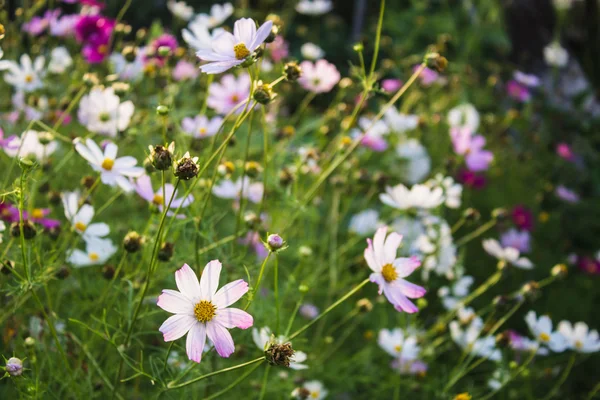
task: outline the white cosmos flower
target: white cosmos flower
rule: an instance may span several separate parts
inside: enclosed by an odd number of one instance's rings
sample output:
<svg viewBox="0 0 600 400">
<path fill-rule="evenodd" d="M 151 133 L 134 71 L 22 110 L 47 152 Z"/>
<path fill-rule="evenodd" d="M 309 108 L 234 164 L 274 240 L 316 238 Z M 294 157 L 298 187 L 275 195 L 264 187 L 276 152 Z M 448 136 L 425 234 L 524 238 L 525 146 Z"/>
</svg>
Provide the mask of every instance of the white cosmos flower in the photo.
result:
<svg viewBox="0 0 600 400">
<path fill-rule="evenodd" d="M 39 161 L 43 160 L 54 152 L 58 148 L 58 143 L 54 140 L 47 144 L 40 143 L 39 138 L 40 132 L 33 130 L 27 130 L 19 137 L 15 136 L 7 145 L 4 149 L 7 155 L 13 157 L 18 156 L 22 157 L 33 156 Z"/>
<path fill-rule="evenodd" d="M 461 184 L 455 182 L 453 178 L 449 176 L 445 177 L 441 174 L 437 174 L 434 179 L 428 181 L 428 184 L 433 187 L 438 186 L 442 188 L 444 192 L 445 199 L 444 200 L 446 207 L 453 209 L 456 209 L 460 207 L 461 203 L 462 192 L 463 188 Z"/>
<path fill-rule="evenodd" d="M 301 53 L 304 58 L 311 60 L 317 60 L 322 58 L 325 56 L 325 52 L 317 45 L 313 43 L 309 42 L 307 42 L 301 46 Z"/>
<path fill-rule="evenodd" d="M 257 328 L 253 328 L 252 334 L 253 340 L 257 347 L 262 351 L 267 350 L 267 345 L 271 341 L 273 334 L 269 327 L 264 327 L 259 330 Z M 289 368 L 296 370 L 308 369 L 308 365 L 302 364 L 302 362 L 306 361 L 307 357 L 306 353 L 299 351 L 294 351 L 294 353 L 290 359 L 290 363 Z M 282 344 L 287 342 L 286 337 L 280 336 L 274 339 L 276 343 Z"/>
<path fill-rule="evenodd" d="M 520 253 L 519 250 L 511 247 L 503 247 L 497 240 L 493 239 L 487 239 L 482 242 L 484 250 L 489 254 L 501 261 L 503 261 L 523 269 L 533 269 L 533 264 L 529 259 L 525 257 L 520 257 Z"/>
<path fill-rule="evenodd" d="M 188 24 L 188 29 L 182 29 L 182 37 L 187 44 L 197 51 L 202 50 L 210 50 L 212 42 L 216 40 L 217 37 L 225 31 L 221 28 L 214 29 L 211 34 L 208 26 L 202 21 L 197 18 Z"/>
<path fill-rule="evenodd" d="M 235 22 L 233 35 L 225 30 L 215 38 L 211 44 L 211 49 L 202 49 L 198 50 L 197 55 L 200 59 L 210 62 L 200 67 L 201 71 L 210 74 L 217 74 L 239 65 L 261 45 L 271 32 L 273 21 L 265 21 L 257 31 L 254 20 L 247 18 L 243 18 Z"/>
<path fill-rule="evenodd" d="M 578 322 L 573 325 L 568 321 L 561 321 L 558 325 L 558 330 L 567 340 L 569 348 L 580 353 L 590 353 L 600 351 L 600 342 L 597 330 L 590 331 L 587 324 L 584 322 Z"/>
<path fill-rule="evenodd" d="M 223 180 L 213 187 L 212 193 L 219 198 L 230 199 L 234 199 L 238 200 L 242 197 L 247 199 L 254 203 L 259 203 L 262 199 L 264 188 L 263 184 L 260 182 L 251 183 L 249 176 L 245 176 L 234 182 L 228 179 Z"/>
<path fill-rule="evenodd" d="M 118 186 L 126 192 L 132 192 L 133 186 L 128 178 L 135 178 L 139 177 L 144 173 L 144 169 L 140 167 L 136 167 L 137 161 L 134 157 L 128 156 L 117 158 L 118 146 L 113 143 L 108 143 L 105 148 L 104 153 L 100 148 L 92 139 L 86 139 L 85 144 L 78 138 L 74 140 L 76 151 L 85 159 L 89 162 L 92 168 L 96 171 L 100 172 L 101 181 L 110 186 Z"/>
<path fill-rule="evenodd" d="M 119 79 L 127 81 L 136 81 L 142 78 L 144 73 L 144 60 L 146 49 L 145 47 L 137 48 L 136 58 L 131 63 L 120 53 L 115 52 L 110 56 L 109 60 L 114 73 L 118 75 Z"/>
<path fill-rule="evenodd" d="M 108 88 L 104 89 L 96 87 L 91 90 L 92 91 L 81 99 L 78 114 L 79 122 L 92 132 L 113 137 L 117 136 L 118 132 L 126 129 L 129 125 L 132 116 L 134 112 L 134 104 L 130 101 L 121 103 L 119 97 L 114 92 L 114 88 Z"/>
<path fill-rule="evenodd" d="M 93 238 L 93 239 L 86 241 L 86 250 L 84 251 L 77 249 L 70 251 L 67 257 L 67 261 L 76 267 L 80 267 L 94 265 L 103 264 L 118 250 L 110 239 Z"/>
<path fill-rule="evenodd" d="M 415 184 L 423 180 L 429 173 L 431 169 L 431 159 L 425 147 L 416 139 L 409 139 L 397 145 L 396 150 L 397 155 L 406 162 L 403 178 L 410 184 Z"/>
<path fill-rule="evenodd" d="M 362 236 L 369 235 L 376 231 L 378 227 L 379 227 L 383 224 L 379 219 L 379 211 L 372 209 L 367 209 L 352 216 L 349 225 L 349 230 L 358 234 Z"/>
<path fill-rule="evenodd" d="M 42 80 L 45 74 L 44 68 L 45 60 L 44 56 L 38 56 L 33 63 L 30 56 L 26 54 L 23 54 L 20 59 L 20 63 L 6 60 L 0 62 L 0 71 L 6 70 L 8 72 L 3 76 L 5 81 L 19 91 L 31 92 L 41 88 L 45 85 Z"/>
<path fill-rule="evenodd" d="M 470 103 L 466 103 L 455 107 L 449 111 L 448 116 L 448 124 L 452 127 L 464 128 L 468 128 L 472 132 L 476 132 L 479 126 L 480 122 L 480 117 L 478 112 L 474 106 Z"/>
<path fill-rule="evenodd" d="M 48 71 L 57 74 L 62 74 L 73 64 L 73 60 L 65 46 L 60 46 L 53 49 L 51 53 L 51 58 L 48 65 Z"/>
<path fill-rule="evenodd" d="M 434 271 L 437 275 L 444 276 L 449 279 L 454 279 L 455 275 L 456 253 L 456 247 L 453 242 L 453 238 L 451 233 L 451 229 L 445 220 L 434 216 L 427 216 L 422 218 L 422 222 L 424 229 L 422 234 L 415 240 L 414 245 L 415 249 L 422 255 L 423 267 L 422 271 L 424 280 L 428 280 L 430 271 Z"/>
<path fill-rule="evenodd" d="M 333 8 L 333 3 L 329 0 L 301 0 L 296 6 L 296 11 L 301 14 L 317 16 L 322 15 L 328 12 Z"/>
<path fill-rule="evenodd" d="M 1 244 L 3 240 L 3 236 L 2 233 L 6 230 L 6 226 L 4 222 L 0 220 L 0 242 Z"/>
<path fill-rule="evenodd" d="M 419 123 L 419 118 L 417 115 L 400 113 L 395 107 L 391 107 L 384 113 L 384 119 L 390 130 L 397 133 L 403 133 L 417 128 Z"/>
<path fill-rule="evenodd" d="M 380 200 L 385 204 L 397 209 L 405 210 L 414 208 L 427 209 L 431 209 L 439 206 L 444 200 L 443 191 L 440 187 L 434 188 L 430 188 L 429 186 L 421 184 L 413 185 L 411 189 L 409 189 L 405 186 L 401 184 L 392 187 L 386 187 L 386 192 L 379 195 Z"/>
<path fill-rule="evenodd" d="M 569 345 L 567 339 L 559 331 L 553 332 L 553 325 L 551 320 L 548 316 L 543 315 L 538 318 L 537 319 L 535 311 L 529 311 L 526 316 L 525 320 L 534 338 L 537 342 L 550 348 L 554 352 L 563 352 Z"/>
<path fill-rule="evenodd" d="M 543 51 L 544 55 L 544 59 L 549 66 L 557 67 L 561 68 L 567 65 L 569 58 L 568 52 L 557 42 L 552 42 L 545 47 Z"/>
<path fill-rule="evenodd" d="M 442 287 L 438 290 L 438 295 L 441 297 L 444 307 L 449 310 L 454 309 L 459 305 L 460 301 L 468 295 L 470 290 L 469 290 L 475 279 L 471 276 L 464 276 L 455 281 L 451 287 L 446 286 Z"/>
<path fill-rule="evenodd" d="M 417 343 L 417 337 L 407 335 L 400 327 L 392 330 L 384 329 L 380 330 L 378 337 L 378 345 L 391 356 L 405 360 L 415 360 L 418 356 L 420 349 Z"/>
<path fill-rule="evenodd" d="M 185 21 L 189 21 L 192 17 L 194 13 L 194 8 L 190 6 L 184 1 L 180 1 L 170 0 L 167 2 L 167 6 L 170 12 L 175 16 Z"/>
<path fill-rule="evenodd" d="M 313 381 L 307 381 L 303 383 L 302 387 L 294 389 L 291 395 L 296 399 L 301 399 L 322 400 L 326 398 L 328 393 L 321 381 L 311 380 Z M 308 397 L 305 396 L 305 393 L 308 393 Z"/>
<path fill-rule="evenodd" d="M 80 205 L 80 197 L 78 192 L 65 192 L 62 197 L 63 205 L 66 218 L 71 224 L 74 230 L 81 235 L 87 241 L 107 236 L 110 232 L 109 226 L 105 223 L 91 223 L 95 213 L 93 206 L 86 204 Z"/>
<path fill-rule="evenodd" d="M 218 26 L 222 24 L 233 14 L 234 8 L 231 3 L 226 3 L 222 5 L 216 3 L 211 7 L 210 14 L 203 14 L 205 13 L 198 14 L 195 20 L 210 29 Z"/>
<path fill-rule="evenodd" d="M 458 321 L 453 321 L 449 324 L 451 336 L 455 343 L 465 351 L 473 354 L 477 356 L 484 357 L 493 361 L 499 361 L 501 358 L 501 352 L 495 348 L 495 341 L 494 337 L 489 336 L 481 338 L 480 335 L 482 332 L 484 324 L 482 319 L 479 317 L 474 317 L 464 331 L 463 329 Z"/>
</svg>

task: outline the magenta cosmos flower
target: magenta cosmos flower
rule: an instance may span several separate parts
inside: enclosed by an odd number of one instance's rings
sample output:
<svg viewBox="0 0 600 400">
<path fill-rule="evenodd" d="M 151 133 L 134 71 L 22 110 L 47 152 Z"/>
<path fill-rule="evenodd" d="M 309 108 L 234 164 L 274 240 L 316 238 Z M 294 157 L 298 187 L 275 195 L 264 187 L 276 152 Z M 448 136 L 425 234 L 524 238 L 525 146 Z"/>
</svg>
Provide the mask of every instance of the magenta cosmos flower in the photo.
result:
<svg viewBox="0 0 600 400">
<path fill-rule="evenodd" d="M 469 128 L 461 127 L 455 127 L 451 129 L 450 133 L 455 153 L 459 155 L 463 155 L 468 169 L 475 172 L 487 170 L 493 159 L 493 154 L 489 151 L 483 149 L 486 143 L 485 138 L 481 135 L 473 135 Z"/>
<path fill-rule="evenodd" d="M 408 299 L 413 299 L 423 297 L 427 291 L 424 288 L 409 282 L 403 278 L 408 277 L 421 263 L 416 257 L 404 258 L 397 258 L 396 254 L 402 240 L 402 236 L 393 231 L 386 239 L 387 226 L 383 226 L 378 229 L 375 234 L 373 240 L 367 239 L 368 246 L 363 253 L 369 267 L 373 272 L 370 276 L 370 281 L 379 285 L 379 293 L 383 293 L 397 311 L 403 311 L 409 313 L 415 313 L 419 309 Z"/>
<path fill-rule="evenodd" d="M 214 345 L 217 352 L 221 357 L 229 357 L 234 351 L 234 342 L 228 330 L 235 327 L 242 329 L 247 329 L 253 325 L 253 317 L 241 309 L 227 308 L 242 297 L 248 290 L 248 283 L 241 279 L 229 283 L 217 291 L 222 264 L 217 260 L 212 260 L 205 267 L 199 282 L 193 270 L 186 264 L 180 269 L 175 272 L 175 280 L 179 291 L 165 289 L 159 297 L 157 305 L 166 311 L 175 314 L 167 319 L 158 330 L 163 334 L 165 341 L 173 341 L 182 337 L 187 333 L 186 350 L 189 360 L 200 363 L 207 336 Z"/>
<path fill-rule="evenodd" d="M 341 77 L 339 72 L 334 65 L 322 59 L 313 63 L 309 61 L 303 61 L 300 65 L 302 72 L 302 76 L 297 80 L 303 88 L 309 91 L 317 93 L 325 93 L 331 91 L 335 85 L 339 82 Z"/>
<path fill-rule="evenodd" d="M 108 46 L 112 32 L 115 26 L 115 20 L 110 19 L 99 15 L 86 15 L 81 17 L 75 26 L 75 34 L 77 41 L 83 44 L 82 54 L 89 63 L 100 63 L 105 59 L 109 52 Z"/>
<path fill-rule="evenodd" d="M 517 205 L 512 209 L 511 214 L 513 222 L 519 229 L 528 231 L 532 231 L 533 229 L 534 216 L 530 209 L 522 205 Z"/>
<path fill-rule="evenodd" d="M 528 102 L 532 96 L 530 91 L 528 87 L 519 82 L 515 80 L 510 80 L 506 86 L 506 90 L 509 96 L 516 100 L 520 102 Z"/>
<path fill-rule="evenodd" d="M 265 40 L 271 32 L 273 21 L 267 21 L 257 30 L 254 20 L 247 18 L 243 18 L 235 22 L 234 27 L 234 34 L 224 31 L 213 40 L 210 49 L 201 49 L 196 54 L 202 60 L 210 62 L 200 67 L 201 71 L 210 74 L 218 74 L 243 63 Z"/>
</svg>

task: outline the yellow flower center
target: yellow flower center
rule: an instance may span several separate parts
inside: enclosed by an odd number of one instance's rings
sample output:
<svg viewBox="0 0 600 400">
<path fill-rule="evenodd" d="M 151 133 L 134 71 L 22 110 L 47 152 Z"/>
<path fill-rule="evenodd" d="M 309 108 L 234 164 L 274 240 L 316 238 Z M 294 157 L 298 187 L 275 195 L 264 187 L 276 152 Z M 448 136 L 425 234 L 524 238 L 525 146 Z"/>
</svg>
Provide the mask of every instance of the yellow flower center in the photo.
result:
<svg viewBox="0 0 600 400">
<path fill-rule="evenodd" d="M 320 393 L 315 391 L 313 393 L 312 391 L 310 395 L 311 397 L 311 398 L 315 399 L 319 397 Z"/>
<path fill-rule="evenodd" d="M 199 129 L 199 133 L 202 137 L 203 136 L 207 133 L 207 129 L 203 127 Z"/>
<path fill-rule="evenodd" d="M 44 217 L 44 214 L 42 209 L 37 208 L 32 211 L 32 218 L 36 219 L 40 219 Z"/>
<path fill-rule="evenodd" d="M 239 43 L 234 46 L 234 52 L 236 59 L 240 60 L 245 59 L 249 54 L 250 56 L 250 51 L 249 51 L 244 43 Z"/>
<path fill-rule="evenodd" d="M 105 158 L 101 165 L 102 168 L 108 171 L 111 171 L 114 165 L 114 160 L 113 160 L 109 158 Z"/>
<path fill-rule="evenodd" d="M 233 94 L 235 95 L 232 95 L 231 99 L 232 103 L 238 103 L 239 101 L 239 96 L 237 94 Z"/>
<path fill-rule="evenodd" d="M 466 393 L 462 393 L 455 396 L 453 400 L 471 400 L 472 398 L 472 397 L 469 393 L 465 392 Z"/>
<path fill-rule="evenodd" d="M 81 222 L 77 222 L 75 225 L 75 229 L 81 232 L 85 231 L 86 230 L 86 226 L 85 224 Z"/>
<path fill-rule="evenodd" d="M 398 274 L 392 264 L 387 264 L 385 265 L 384 265 L 381 272 L 386 282 L 391 282 L 397 279 L 398 278 Z"/>
<path fill-rule="evenodd" d="M 106 54 L 108 51 L 108 46 L 106 45 L 100 45 L 97 50 L 101 54 Z"/>
<path fill-rule="evenodd" d="M 98 261 L 99 257 L 100 256 L 96 253 L 94 252 L 90 252 L 92 253 L 89 253 L 89 259 L 94 262 L 97 261 Z"/>
<path fill-rule="evenodd" d="M 396 345 L 394 348 L 395 351 L 397 352 L 401 352 L 402 348 L 402 346 L 400 345 Z"/>
<path fill-rule="evenodd" d="M 164 200 L 163 196 L 159 194 L 155 194 L 153 198 L 152 203 L 156 205 L 162 205 L 164 204 Z"/>
<path fill-rule="evenodd" d="M 583 348 L 583 343 L 579 340 L 578 339 L 575 343 L 575 347 L 580 350 Z"/>
<path fill-rule="evenodd" d="M 209 301 L 203 300 L 195 305 L 194 309 L 194 313 L 197 320 L 201 322 L 207 322 L 213 319 L 216 314 L 216 307 Z"/>
<path fill-rule="evenodd" d="M 539 340 L 545 342 L 549 342 L 550 340 L 550 336 L 546 333 L 541 333 L 539 336 Z"/>
<path fill-rule="evenodd" d="M 25 77 L 26 84 L 27 83 L 29 83 L 33 82 L 34 78 L 31 74 L 27 74 Z"/>
</svg>

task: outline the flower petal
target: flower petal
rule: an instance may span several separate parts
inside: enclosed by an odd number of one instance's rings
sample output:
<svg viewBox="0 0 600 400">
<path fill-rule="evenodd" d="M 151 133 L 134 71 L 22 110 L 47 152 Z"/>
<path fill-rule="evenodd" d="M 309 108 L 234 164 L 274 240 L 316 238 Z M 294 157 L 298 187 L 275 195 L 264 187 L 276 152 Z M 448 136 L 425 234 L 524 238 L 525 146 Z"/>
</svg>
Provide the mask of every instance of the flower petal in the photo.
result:
<svg viewBox="0 0 600 400">
<path fill-rule="evenodd" d="M 200 363 L 206 340 L 206 324 L 196 322 L 192 327 L 189 332 L 186 342 L 186 352 L 190 360 L 195 362 Z"/>
<path fill-rule="evenodd" d="M 195 318 L 189 315 L 182 314 L 178 314 L 170 317 L 160 326 L 159 330 L 163 335 L 165 341 L 173 341 L 178 339 L 185 335 L 197 321 Z"/>
<path fill-rule="evenodd" d="M 218 310 L 215 319 L 218 322 L 226 328 L 230 329 L 236 327 L 242 329 L 247 329 L 253 325 L 253 317 L 249 314 L 241 309 L 233 308 L 226 308 Z"/>
<path fill-rule="evenodd" d="M 207 334 L 209 338 L 213 343 L 218 354 L 222 357 L 227 358 L 233 353 L 235 349 L 233 340 L 228 330 L 217 322 L 215 321 L 211 321 L 206 324 L 207 326 Z"/>
<path fill-rule="evenodd" d="M 164 289 L 162 293 L 158 298 L 157 305 L 164 310 L 168 312 L 176 314 L 194 315 L 194 304 L 185 296 L 179 292 L 174 290 Z"/>
<path fill-rule="evenodd" d="M 200 285 L 196 276 L 193 270 L 186 264 L 184 264 L 181 269 L 177 270 L 175 273 L 175 277 L 177 286 L 180 292 L 191 301 L 194 303 L 199 299 L 200 295 Z"/>
<path fill-rule="evenodd" d="M 385 264 L 389 264 L 393 263 L 396 258 L 397 250 L 402 240 L 402 235 L 395 232 L 391 232 L 388 236 L 385 241 L 384 248 L 384 254 L 383 256 Z"/>
<path fill-rule="evenodd" d="M 393 261 L 393 265 L 395 268 L 397 273 L 400 278 L 404 278 L 412 274 L 416 268 L 418 268 L 421 264 L 420 260 L 415 256 L 408 258 L 399 258 Z"/>
<path fill-rule="evenodd" d="M 205 267 L 202 273 L 200 281 L 200 292 L 202 300 L 212 300 L 217 290 L 219 283 L 219 279 L 222 267 L 222 264 L 217 260 L 211 260 Z"/>
<path fill-rule="evenodd" d="M 257 30 L 251 43 L 247 43 L 249 51 L 253 51 L 263 43 L 272 31 L 273 22 L 269 20 L 262 24 L 258 30 Z"/>
<path fill-rule="evenodd" d="M 220 309 L 227 307 L 232 304 L 239 300 L 244 294 L 248 292 L 248 283 L 243 280 L 244 279 L 240 279 L 229 283 L 223 286 L 212 298 L 213 303 Z"/>
</svg>

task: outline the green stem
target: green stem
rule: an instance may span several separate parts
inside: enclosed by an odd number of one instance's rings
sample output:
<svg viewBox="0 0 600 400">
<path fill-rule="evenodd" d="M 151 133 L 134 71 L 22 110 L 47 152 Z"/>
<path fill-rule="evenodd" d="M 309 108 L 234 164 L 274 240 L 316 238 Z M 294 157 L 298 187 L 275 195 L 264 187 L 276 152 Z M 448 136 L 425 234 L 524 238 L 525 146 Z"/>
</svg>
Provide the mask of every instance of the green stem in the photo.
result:
<svg viewBox="0 0 600 400">
<path fill-rule="evenodd" d="M 457 240 L 456 242 L 456 246 L 461 246 L 476 238 L 490 229 L 497 224 L 497 220 L 494 218 L 474 231 Z"/>
<path fill-rule="evenodd" d="M 275 331 L 278 335 L 280 332 L 280 310 L 279 293 L 278 282 L 279 284 L 278 273 L 278 257 L 275 253 L 274 268 L 274 296 L 276 312 L 276 327 Z"/>
<path fill-rule="evenodd" d="M 267 263 L 271 255 L 270 251 L 262 262 L 261 266 L 255 287 L 253 290 L 253 295 L 249 302 L 248 302 L 244 308 L 244 310 L 247 310 L 250 306 L 257 295 L 259 291 L 260 285 L 266 266 Z"/>
<path fill-rule="evenodd" d="M 205 379 L 210 377 L 245 367 L 256 363 L 265 361 L 265 357 L 262 357 L 234 366 L 223 369 L 206 374 L 192 379 L 188 381 L 184 382 L 180 384 L 174 385 L 173 382 L 167 384 L 166 390 L 178 389 L 189 385 Z"/>
<path fill-rule="evenodd" d="M 381 3 L 376 35 L 374 51 L 369 76 L 369 80 L 372 80 L 376 67 L 379 50 L 381 37 L 381 33 L 383 24 L 383 19 L 385 8 L 385 0 L 382 0 Z"/>
<path fill-rule="evenodd" d="M 576 359 L 577 353 L 573 352 L 566 367 L 565 368 L 559 379 L 547 395 L 542 400 L 548 400 L 554 397 L 558 392 L 563 383 L 565 382 L 569 375 L 571 371 Z"/>
<path fill-rule="evenodd" d="M 264 372 L 262 381 L 260 394 L 259 396 L 259 400 L 263 400 L 266 392 L 268 377 L 271 367 L 270 365 L 267 365 Z"/>
</svg>

